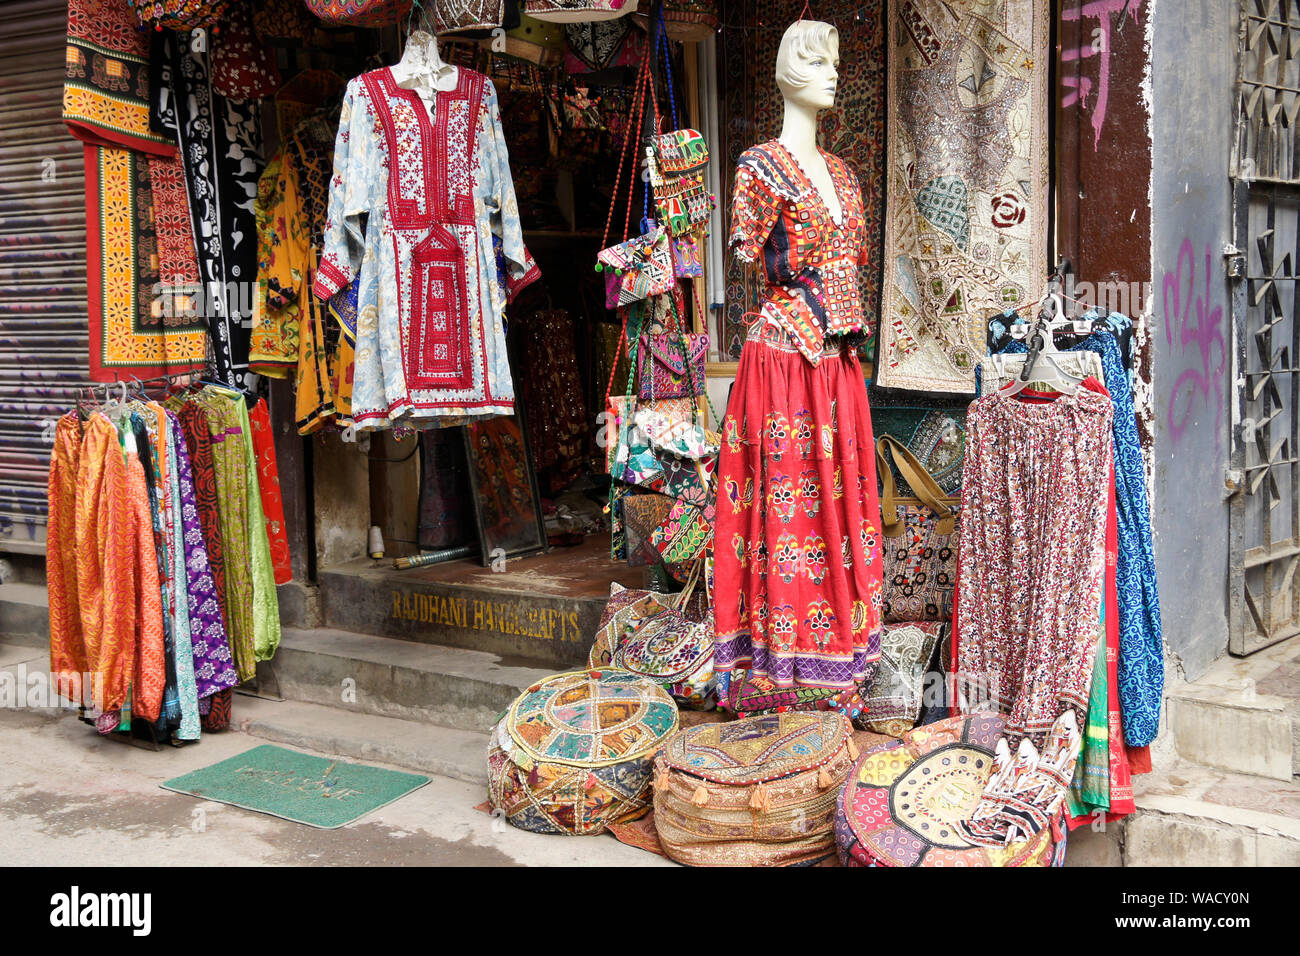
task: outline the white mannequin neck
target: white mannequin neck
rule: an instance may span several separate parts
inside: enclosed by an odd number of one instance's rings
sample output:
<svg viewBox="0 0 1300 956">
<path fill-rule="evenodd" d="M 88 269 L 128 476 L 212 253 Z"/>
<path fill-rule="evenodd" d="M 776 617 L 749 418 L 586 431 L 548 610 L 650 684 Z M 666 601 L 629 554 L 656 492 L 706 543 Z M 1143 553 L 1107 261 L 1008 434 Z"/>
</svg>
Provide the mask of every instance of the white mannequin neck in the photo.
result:
<svg viewBox="0 0 1300 956">
<path fill-rule="evenodd" d="M 784 98 L 784 119 L 779 141 L 796 159 L 822 199 L 833 220 L 838 224 L 842 216 L 842 207 L 826 162 L 817 145 L 817 112 L 814 108 Z"/>
</svg>

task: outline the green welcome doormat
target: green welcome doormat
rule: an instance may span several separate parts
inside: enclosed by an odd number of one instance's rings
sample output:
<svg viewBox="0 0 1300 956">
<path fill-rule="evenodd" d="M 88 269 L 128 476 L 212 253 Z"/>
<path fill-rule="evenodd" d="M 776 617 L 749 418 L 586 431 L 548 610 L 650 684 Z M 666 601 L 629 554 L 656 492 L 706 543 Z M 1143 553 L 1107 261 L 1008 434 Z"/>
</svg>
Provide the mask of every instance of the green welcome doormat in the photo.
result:
<svg viewBox="0 0 1300 956">
<path fill-rule="evenodd" d="M 229 759 L 161 783 L 162 788 L 259 812 L 323 829 L 336 829 L 396 800 L 430 782 L 429 777 L 308 755 L 273 745 L 262 745 Z"/>
</svg>

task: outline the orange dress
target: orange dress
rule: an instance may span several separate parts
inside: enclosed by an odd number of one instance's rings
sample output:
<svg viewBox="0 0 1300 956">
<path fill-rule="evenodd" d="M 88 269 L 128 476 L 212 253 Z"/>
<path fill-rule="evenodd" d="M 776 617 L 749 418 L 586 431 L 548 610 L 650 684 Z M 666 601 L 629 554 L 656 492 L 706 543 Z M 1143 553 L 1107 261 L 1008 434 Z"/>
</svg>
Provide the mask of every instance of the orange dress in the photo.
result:
<svg viewBox="0 0 1300 956">
<path fill-rule="evenodd" d="M 135 595 L 135 635 L 132 713 L 152 723 L 159 717 L 166 681 L 166 652 L 158 561 L 145 472 L 137 451 L 129 443 L 126 458 L 126 474 L 132 536 L 135 543 L 134 591 Z"/>
<path fill-rule="evenodd" d="M 73 411 L 59 419 L 56 428 L 48 482 L 47 567 L 50 632 L 50 671 L 57 683 L 57 691 L 61 696 L 78 703 L 82 702 L 82 675 L 87 671 L 78 587 L 78 568 L 76 560 L 76 503 L 82 440 L 80 420 Z"/>
<path fill-rule="evenodd" d="M 136 545 L 130 510 L 124 506 L 127 499 L 126 463 L 116 428 L 104 415 L 94 414 L 86 424 L 78 472 L 75 539 L 78 591 L 87 670 L 95 674 L 95 706 L 106 713 L 122 708 L 134 670 L 135 616 L 134 570 Z"/>
</svg>

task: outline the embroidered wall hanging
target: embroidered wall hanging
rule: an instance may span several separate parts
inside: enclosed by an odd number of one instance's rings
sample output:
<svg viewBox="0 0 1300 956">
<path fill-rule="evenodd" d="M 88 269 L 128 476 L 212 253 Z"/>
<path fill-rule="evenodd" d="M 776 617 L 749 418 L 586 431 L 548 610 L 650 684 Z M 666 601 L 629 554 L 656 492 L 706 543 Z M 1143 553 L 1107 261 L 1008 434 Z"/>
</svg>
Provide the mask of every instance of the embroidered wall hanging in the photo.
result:
<svg viewBox="0 0 1300 956">
<path fill-rule="evenodd" d="M 1047 115 L 1050 9 L 1045 0 L 1006 0 L 959 4 L 932 0 L 890 0 L 889 115 L 885 240 L 886 258 L 877 378 L 881 385 L 927 391 L 974 392 L 974 368 L 985 351 L 985 320 L 990 313 L 1019 308 L 1033 301 L 1045 272 L 1048 205 L 1048 136 Z"/>
</svg>

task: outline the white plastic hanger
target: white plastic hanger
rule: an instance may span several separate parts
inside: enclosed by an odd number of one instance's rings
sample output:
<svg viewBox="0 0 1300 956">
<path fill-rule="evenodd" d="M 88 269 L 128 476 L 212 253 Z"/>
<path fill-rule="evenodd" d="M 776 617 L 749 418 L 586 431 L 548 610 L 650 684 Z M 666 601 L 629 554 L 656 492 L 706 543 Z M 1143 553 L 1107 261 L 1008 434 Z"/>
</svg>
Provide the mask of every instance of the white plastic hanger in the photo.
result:
<svg viewBox="0 0 1300 956">
<path fill-rule="evenodd" d="M 1059 357 L 1063 354 L 1055 346 L 1053 330 L 1058 327 L 1070 327 L 1062 297 L 1049 287 L 1038 303 L 1038 325 L 1029 338 L 1031 344 L 1036 336 L 1040 344 L 1036 349 L 1032 343 L 1020 375 L 999 390 L 1000 394 L 1010 397 L 1020 393 L 1032 382 L 1037 382 L 1064 394 L 1076 394 L 1084 378 L 1066 370 Z"/>
</svg>

